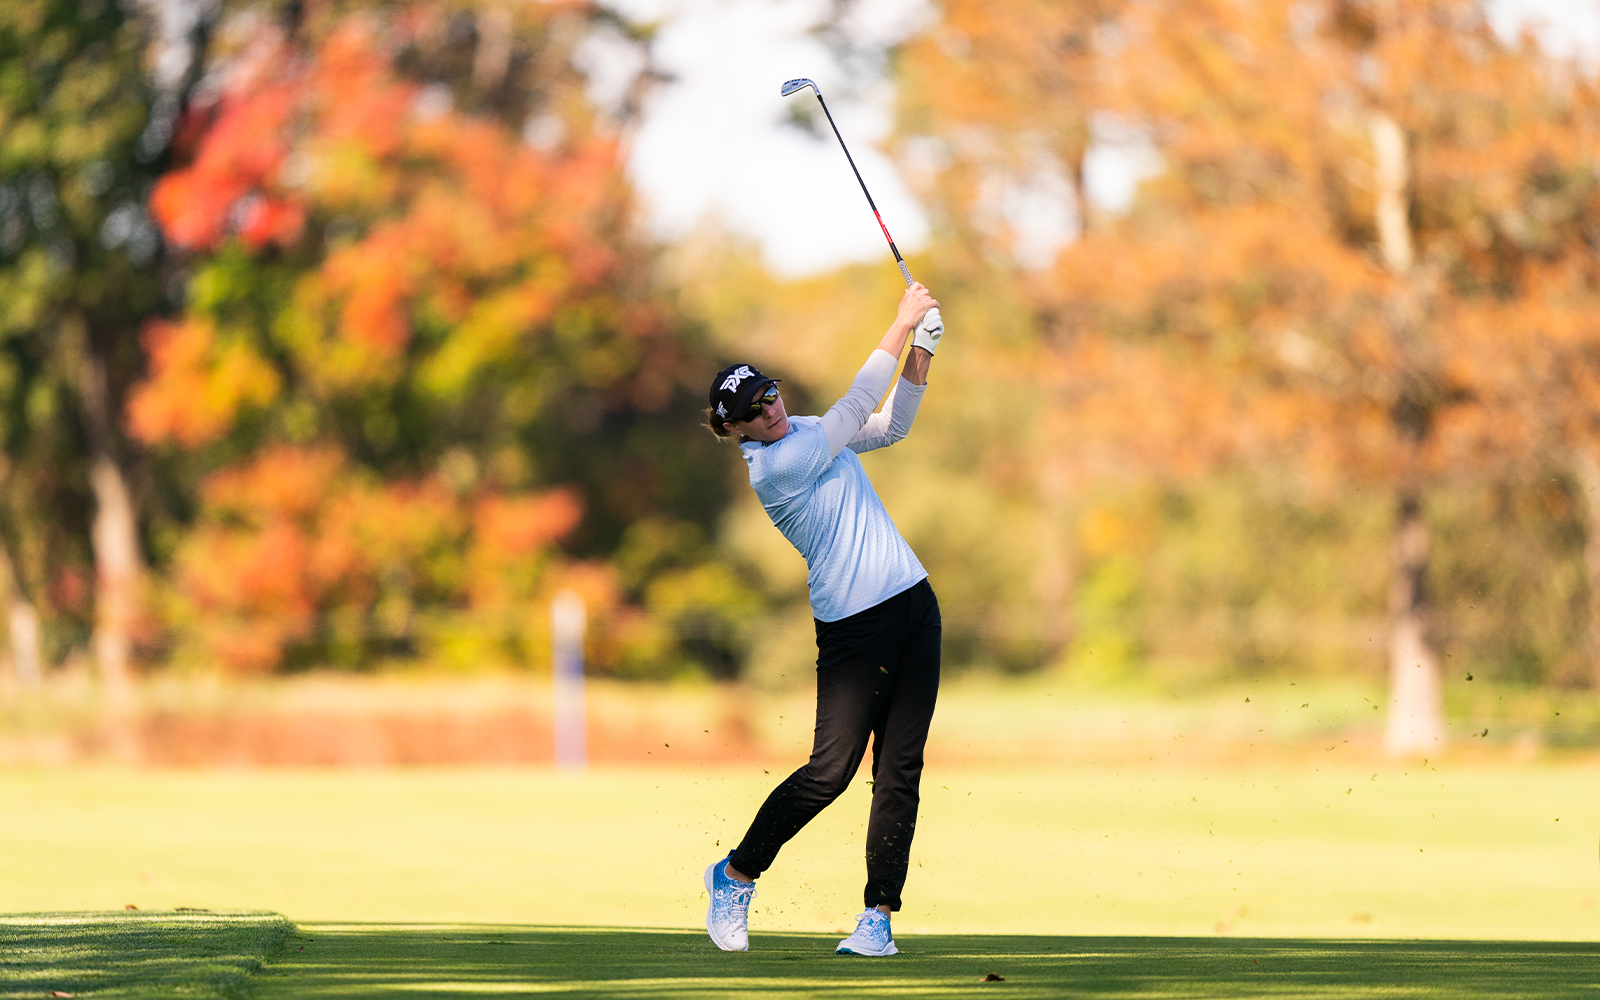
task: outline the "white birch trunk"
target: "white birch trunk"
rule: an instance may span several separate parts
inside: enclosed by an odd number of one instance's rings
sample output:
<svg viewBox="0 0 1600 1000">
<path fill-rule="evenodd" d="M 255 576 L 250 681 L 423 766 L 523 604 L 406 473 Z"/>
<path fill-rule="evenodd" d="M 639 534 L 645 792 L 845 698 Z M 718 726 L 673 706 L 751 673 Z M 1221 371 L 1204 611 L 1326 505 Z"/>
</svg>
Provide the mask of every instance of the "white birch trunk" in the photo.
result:
<svg viewBox="0 0 1600 1000">
<path fill-rule="evenodd" d="M 497 4 L 480 10 L 476 22 L 478 35 L 473 64 L 473 84 L 480 93 L 488 93 L 499 87 L 504 81 L 511 59 L 514 27 L 512 10 L 507 5 Z"/>
<path fill-rule="evenodd" d="M 1375 219 L 1384 263 L 1390 272 L 1400 277 L 1406 276 L 1412 266 L 1414 254 L 1409 226 L 1406 193 L 1408 185 L 1408 167 L 1404 134 L 1395 120 L 1379 112 L 1371 117 L 1370 128 L 1375 155 L 1376 206 Z"/>
<path fill-rule="evenodd" d="M 92 463 L 90 479 L 96 505 L 91 531 L 96 571 L 96 616 L 93 643 L 96 662 L 109 694 L 115 697 L 125 696 L 131 684 L 131 639 L 142 567 L 137 538 L 137 522 L 132 497 L 122 471 L 108 455 L 98 455 Z"/>
<path fill-rule="evenodd" d="M 19 689 L 37 688 L 42 680 L 41 636 L 38 616 L 34 607 L 27 599 L 9 552 L 0 546 L 0 585 L 4 586 L 8 603 L 7 626 L 12 670 Z"/>
<path fill-rule="evenodd" d="M 1429 755 L 1442 747 L 1444 739 L 1442 691 L 1438 662 L 1427 636 L 1425 578 L 1427 569 L 1429 538 L 1419 503 L 1412 497 L 1405 497 L 1400 502 L 1394 541 L 1394 576 L 1391 587 L 1390 690 L 1384 741 L 1385 750 L 1392 756 Z"/>
<path fill-rule="evenodd" d="M 1425 580 L 1428 556 L 1428 533 L 1414 481 L 1401 487 L 1393 545 L 1394 567 L 1390 598 L 1391 626 L 1389 645 L 1390 690 L 1384 744 L 1390 755 L 1427 754 L 1442 748 L 1445 736 L 1439 664 L 1427 631 Z M 1369 121 L 1375 157 L 1376 206 L 1375 220 L 1384 267 L 1403 284 L 1393 312 L 1402 340 L 1414 332 L 1421 307 L 1413 287 L 1414 246 L 1409 227 L 1408 195 L 1409 173 L 1405 134 L 1393 119 L 1379 111 Z M 1425 425 L 1397 427 L 1407 449 L 1420 448 L 1426 435 Z"/>
<path fill-rule="evenodd" d="M 10 648 L 14 674 L 19 687 L 25 689 L 33 689 L 39 687 L 42 681 L 41 633 L 38 616 L 32 604 L 18 597 L 12 597 L 8 614 L 8 628 Z"/>
</svg>

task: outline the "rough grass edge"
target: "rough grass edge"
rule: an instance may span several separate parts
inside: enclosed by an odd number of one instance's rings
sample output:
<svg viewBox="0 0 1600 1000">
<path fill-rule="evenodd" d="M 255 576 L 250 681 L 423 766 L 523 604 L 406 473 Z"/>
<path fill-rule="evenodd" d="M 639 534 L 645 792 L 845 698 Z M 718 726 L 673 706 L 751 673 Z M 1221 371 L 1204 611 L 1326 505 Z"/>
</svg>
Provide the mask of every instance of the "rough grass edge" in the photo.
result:
<svg viewBox="0 0 1600 1000">
<path fill-rule="evenodd" d="M 0 914 L 0 926 L 7 924 L 75 923 L 94 922 L 129 925 L 153 921 L 170 921 L 199 922 L 229 919 L 258 920 L 259 928 L 253 947 L 248 949 L 255 956 L 226 964 L 203 960 L 196 963 L 189 981 L 221 1000 L 247 1000 L 254 992 L 255 979 L 268 963 L 282 955 L 291 939 L 299 932 L 298 926 L 284 915 L 271 911 L 180 911 L 142 911 L 134 912 L 100 911 L 14 913 Z"/>
<path fill-rule="evenodd" d="M 269 962 L 281 956 L 285 951 L 289 942 L 298 931 L 297 925 L 287 917 L 270 911 L 262 915 L 270 918 L 263 924 L 261 944 L 258 957 L 238 966 L 219 971 L 216 977 L 216 993 L 225 1000 L 247 1000 L 254 991 L 258 976 Z"/>
</svg>

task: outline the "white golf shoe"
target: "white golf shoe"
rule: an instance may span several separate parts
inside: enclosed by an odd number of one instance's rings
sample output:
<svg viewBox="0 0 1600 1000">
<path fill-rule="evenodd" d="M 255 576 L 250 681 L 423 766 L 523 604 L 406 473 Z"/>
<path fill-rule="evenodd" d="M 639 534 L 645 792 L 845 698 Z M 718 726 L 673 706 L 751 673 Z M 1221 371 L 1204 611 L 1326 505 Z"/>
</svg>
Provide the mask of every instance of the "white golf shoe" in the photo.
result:
<svg viewBox="0 0 1600 1000">
<path fill-rule="evenodd" d="M 705 870 L 704 881 L 709 897 L 706 926 L 711 939 L 723 951 L 748 951 L 748 909 L 756 891 L 753 884 L 739 881 L 728 876 L 725 870 L 728 858 L 723 858 L 713 863 Z"/>
<path fill-rule="evenodd" d="M 859 915 L 856 930 L 837 945 L 836 954 L 880 957 L 896 955 L 898 950 L 892 938 L 889 916 L 876 908 L 869 908 Z"/>
</svg>

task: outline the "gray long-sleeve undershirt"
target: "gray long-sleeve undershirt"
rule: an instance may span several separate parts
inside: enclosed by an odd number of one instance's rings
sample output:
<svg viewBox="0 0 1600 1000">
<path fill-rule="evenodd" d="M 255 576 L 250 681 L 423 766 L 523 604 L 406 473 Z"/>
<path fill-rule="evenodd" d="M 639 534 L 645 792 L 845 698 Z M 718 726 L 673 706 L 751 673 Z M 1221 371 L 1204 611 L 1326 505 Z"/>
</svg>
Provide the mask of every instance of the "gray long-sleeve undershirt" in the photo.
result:
<svg viewBox="0 0 1600 1000">
<path fill-rule="evenodd" d="M 881 350 L 874 350 L 860 370 L 849 389 L 820 419 L 832 458 L 848 447 L 858 454 L 888 446 L 905 438 L 915 418 L 925 386 L 914 385 L 903 377 L 893 380 L 897 358 Z M 892 379 L 895 383 L 880 412 L 873 412 Z"/>
</svg>

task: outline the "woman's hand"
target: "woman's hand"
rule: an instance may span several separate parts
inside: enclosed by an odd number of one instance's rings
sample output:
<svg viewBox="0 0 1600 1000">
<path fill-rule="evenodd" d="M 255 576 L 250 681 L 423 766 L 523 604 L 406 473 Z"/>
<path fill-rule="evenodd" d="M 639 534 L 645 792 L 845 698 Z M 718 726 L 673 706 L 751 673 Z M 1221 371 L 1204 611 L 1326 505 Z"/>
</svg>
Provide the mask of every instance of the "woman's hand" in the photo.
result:
<svg viewBox="0 0 1600 1000">
<path fill-rule="evenodd" d="M 905 292 L 899 304 L 896 319 L 877 348 L 898 358 L 904 348 L 907 339 L 927 312 L 938 305 L 925 286 L 915 281 Z"/>
<path fill-rule="evenodd" d="M 895 324 L 908 331 L 913 330 L 921 321 L 924 315 L 938 304 L 926 287 L 919 282 L 915 282 L 905 290 L 899 305 Z"/>
</svg>

